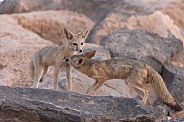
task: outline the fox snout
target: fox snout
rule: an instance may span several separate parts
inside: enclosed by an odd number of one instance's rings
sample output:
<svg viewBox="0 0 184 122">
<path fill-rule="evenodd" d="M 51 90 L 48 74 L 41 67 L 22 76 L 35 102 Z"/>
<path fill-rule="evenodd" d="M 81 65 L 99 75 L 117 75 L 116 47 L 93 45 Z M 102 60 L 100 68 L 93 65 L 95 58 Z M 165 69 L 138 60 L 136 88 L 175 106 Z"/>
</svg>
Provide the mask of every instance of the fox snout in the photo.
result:
<svg viewBox="0 0 184 122">
<path fill-rule="evenodd" d="M 84 51 L 81 49 L 77 51 L 79 52 L 77 53 L 82 53 Z"/>
</svg>

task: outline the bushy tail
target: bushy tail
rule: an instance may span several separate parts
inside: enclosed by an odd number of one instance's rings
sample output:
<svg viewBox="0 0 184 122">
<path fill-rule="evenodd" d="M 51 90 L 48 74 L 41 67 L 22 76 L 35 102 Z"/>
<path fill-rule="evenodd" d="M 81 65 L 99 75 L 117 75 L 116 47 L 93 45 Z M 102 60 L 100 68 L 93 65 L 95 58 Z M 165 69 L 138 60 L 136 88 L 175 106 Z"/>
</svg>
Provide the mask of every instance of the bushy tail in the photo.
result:
<svg viewBox="0 0 184 122">
<path fill-rule="evenodd" d="M 34 66 L 33 60 L 31 60 L 29 68 L 30 68 L 30 70 L 31 78 L 34 79 L 34 69 L 35 71 Z"/>
<path fill-rule="evenodd" d="M 182 109 L 182 108 L 179 104 L 175 102 L 173 97 L 170 93 L 166 87 L 166 86 L 163 81 L 162 77 L 155 71 L 150 66 L 148 69 L 148 76 L 149 74 L 148 78 L 149 82 L 153 85 L 152 86 L 160 99 L 168 106 L 172 107 L 170 108 L 176 111 L 181 111 Z"/>
</svg>

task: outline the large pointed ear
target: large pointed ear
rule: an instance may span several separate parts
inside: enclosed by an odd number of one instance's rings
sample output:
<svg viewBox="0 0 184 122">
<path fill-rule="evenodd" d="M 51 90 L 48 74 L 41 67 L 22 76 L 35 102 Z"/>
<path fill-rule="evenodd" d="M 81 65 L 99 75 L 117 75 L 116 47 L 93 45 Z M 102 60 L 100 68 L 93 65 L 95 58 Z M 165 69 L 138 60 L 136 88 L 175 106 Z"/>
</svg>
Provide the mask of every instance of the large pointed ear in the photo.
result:
<svg viewBox="0 0 184 122">
<path fill-rule="evenodd" d="M 82 57 L 89 59 L 90 59 L 96 54 L 96 50 L 95 50 L 88 52 L 84 53 L 84 56 Z"/>
<path fill-rule="evenodd" d="M 85 30 L 78 33 L 79 38 L 84 39 L 86 39 L 90 31 L 89 27 L 88 29 Z"/>
<path fill-rule="evenodd" d="M 81 66 L 84 62 L 85 59 L 82 57 L 78 57 L 80 58 L 75 58 L 73 59 L 75 63 L 74 65 L 77 66 Z"/>
<path fill-rule="evenodd" d="M 63 33 L 65 37 L 69 40 L 71 40 L 74 36 L 72 32 L 71 32 L 66 28 L 64 28 Z"/>
</svg>

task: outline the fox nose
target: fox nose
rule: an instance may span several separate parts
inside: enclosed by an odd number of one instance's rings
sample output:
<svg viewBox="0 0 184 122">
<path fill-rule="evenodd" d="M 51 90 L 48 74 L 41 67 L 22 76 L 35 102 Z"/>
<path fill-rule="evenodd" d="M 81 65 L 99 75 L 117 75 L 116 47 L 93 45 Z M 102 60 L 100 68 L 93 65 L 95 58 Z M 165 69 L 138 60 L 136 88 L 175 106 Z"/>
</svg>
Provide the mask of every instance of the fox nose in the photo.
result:
<svg viewBox="0 0 184 122">
<path fill-rule="evenodd" d="M 69 58 L 68 57 L 64 57 L 65 62 L 69 62 Z"/>
<path fill-rule="evenodd" d="M 79 50 L 79 53 L 83 52 L 83 50 Z"/>
</svg>

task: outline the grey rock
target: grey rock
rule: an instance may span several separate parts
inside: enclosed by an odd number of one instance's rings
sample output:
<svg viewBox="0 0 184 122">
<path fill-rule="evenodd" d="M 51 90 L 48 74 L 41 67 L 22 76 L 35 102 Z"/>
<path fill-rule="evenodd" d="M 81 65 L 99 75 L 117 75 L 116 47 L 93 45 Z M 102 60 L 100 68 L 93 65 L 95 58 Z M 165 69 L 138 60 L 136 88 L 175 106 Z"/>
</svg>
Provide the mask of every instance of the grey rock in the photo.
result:
<svg viewBox="0 0 184 122">
<path fill-rule="evenodd" d="M 104 45 L 110 51 L 111 55 L 111 57 L 121 56 L 122 57 L 126 57 L 142 61 L 152 66 L 156 71 L 160 73 L 162 65 L 167 62 L 170 62 L 171 57 L 173 57 L 177 53 L 182 50 L 182 42 L 179 40 L 175 38 L 164 38 L 159 36 L 159 35 L 152 32 L 140 30 L 120 30 L 120 31 L 108 35 L 102 38 L 101 45 Z"/>
<path fill-rule="evenodd" d="M 0 105 L 0 121 L 18 121 L 31 122 L 35 121 L 40 122 L 95 122 L 136 122 L 159 122 L 166 119 L 162 108 L 154 108 L 148 105 L 144 105 L 141 101 L 133 99 L 128 98 L 114 97 L 109 96 L 105 97 L 95 96 L 89 96 L 72 93 L 64 91 L 57 91 L 41 89 L 37 89 L 12 87 L 0 86 L 0 101 L 3 100 L 3 104 Z"/>
<path fill-rule="evenodd" d="M 172 56 L 172 62 L 175 63 L 175 64 L 181 66 L 179 67 L 184 67 L 184 49 L 183 47 L 182 51 L 178 52 L 177 55 L 176 54 L 173 58 Z"/>
<path fill-rule="evenodd" d="M 177 119 L 173 119 L 162 121 L 165 122 L 184 122 L 184 118 L 175 118 Z"/>
<path fill-rule="evenodd" d="M 109 10 L 116 6 L 120 2 L 123 0 L 116 0 L 116 2 L 115 2 L 112 0 L 108 0 L 108 2 L 103 0 L 92 0 L 88 1 L 84 0 L 79 0 L 76 2 L 73 0 L 34 0 L 28 1 L 30 0 L 4 0 L 0 6 L 0 13 L 2 14 L 21 13 L 34 11 L 53 10 L 68 10 L 73 11 L 84 14 L 94 21 L 97 22 L 103 18 Z"/>
<path fill-rule="evenodd" d="M 170 62 L 169 64 L 165 64 L 162 70 L 162 76 L 167 86 L 167 87 L 176 100 L 180 103 L 184 102 L 184 86 L 183 88 L 184 84 L 184 67 L 180 67 L 172 64 Z"/>
</svg>

